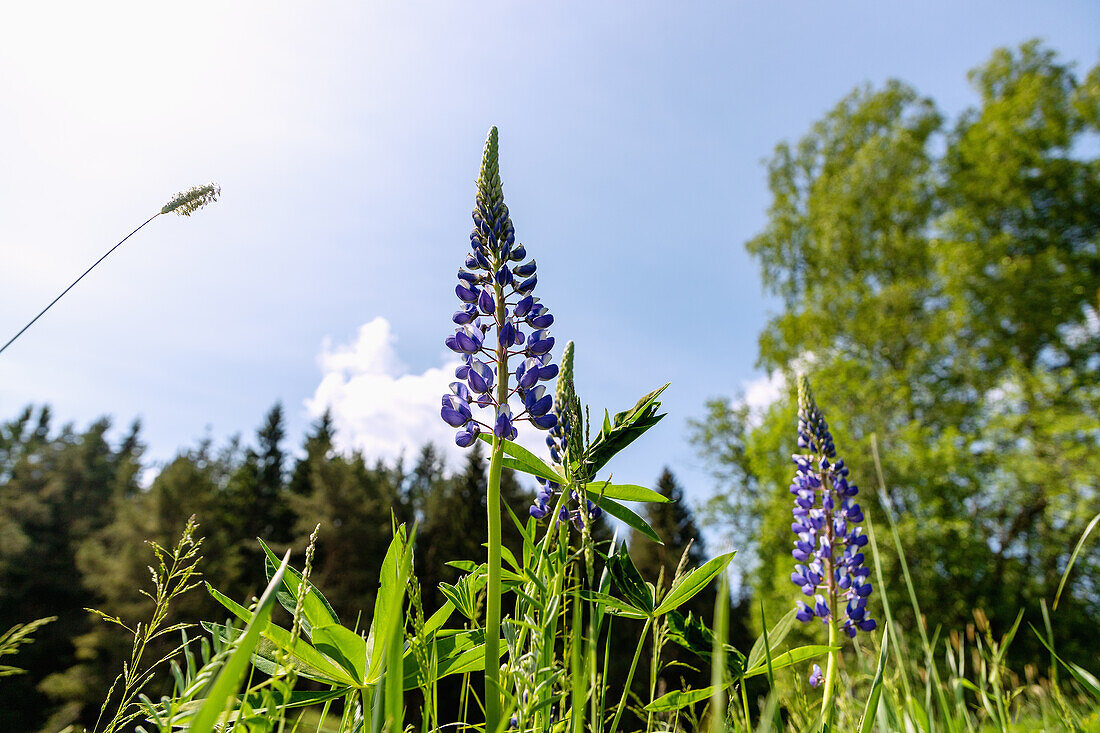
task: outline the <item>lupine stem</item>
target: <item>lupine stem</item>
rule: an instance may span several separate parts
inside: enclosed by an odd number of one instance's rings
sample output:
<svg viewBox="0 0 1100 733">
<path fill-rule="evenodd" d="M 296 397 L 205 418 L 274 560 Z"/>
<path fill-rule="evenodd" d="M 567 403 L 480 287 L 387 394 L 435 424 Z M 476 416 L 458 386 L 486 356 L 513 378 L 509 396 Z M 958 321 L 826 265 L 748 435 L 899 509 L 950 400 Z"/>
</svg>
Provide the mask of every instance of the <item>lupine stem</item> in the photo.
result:
<svg viewBox="0 0 1100 733">
<path fill-rule="evenodd" d="M 834 696 L 837 661 L 839 650 L 833 650 L 829 652 L 825 677 L 822 704 L 823 731 L 831 731 L 835 713 Z M 828 622 L 828 646 L 837 647 L 837 629 L 834 612 Z"/>
<path fill-rule="evenodd" d="M 485 633 L 485 693 L 486 733 L 494 732 L 498 729 L 500 721 L 499 642 L 501 616 L 501 590 L 500 586 L 501 542 L 500 486 L 505 439 L 494 433 L 487 491 L 488 569 L 486 626 Z M 501 344 L 499 338 L 496 353 L 497 401 L 500 406 L 508 403 L 508 361 L 507 344 Z M 494 282 L 495 300 L 495 316 L 498 334 L 505 321 L 506 315 L 503 286 Z"/>
<path fill-rule="evenodd" d="M 655 698 L 660 649 L 659 646 L 659 627 L 658 623 L 654 623 L 652 629 L 652 641 L 649 702 L 651 705 Z M 651 729 L 653 713 L 650 710 L 647 714 L 647 731 Z"/>
<path fill-rule="evenodd" d="M 487 489 L 488 569 L 485 639 L 485 695 L 486 731 L 496 731 L 499 725 L 500 708 L 499 663 L 499 642 L 501 611 L 500 584 L 501 546 L 500 487 L 504 440 L 494 435 Z"/>
</svg>

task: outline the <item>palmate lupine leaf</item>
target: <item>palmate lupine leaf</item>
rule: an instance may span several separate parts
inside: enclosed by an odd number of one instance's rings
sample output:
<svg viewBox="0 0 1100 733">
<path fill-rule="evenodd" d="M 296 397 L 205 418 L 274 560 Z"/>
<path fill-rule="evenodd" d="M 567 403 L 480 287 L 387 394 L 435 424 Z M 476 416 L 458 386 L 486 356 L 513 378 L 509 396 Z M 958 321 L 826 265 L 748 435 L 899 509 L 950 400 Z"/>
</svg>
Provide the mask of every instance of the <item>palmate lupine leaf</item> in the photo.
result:
<svg viewBox="0 0 1100 733">
<path fill-rule="evenodd" d="M 302 602 L 301 626 L 309 636 L 313 627 L 339 624 L 339 620 L 335 611 L 325 597 L 311 582 L 307 587 L 307 592 Z M 281 585 L 277 590 L 277 601 L 291 614 L 295 613 L 298 593 L 302 582 L 302 575 L 296 569 L 288 566 Z M 266 556 L 266 572 L 269 582 L 278 566 L 278 558 L 263 540 L 258 540 Z"/>
<path fill-rule="evenodd" d="M 643 620 L 647 618 L 646 612 L 640 610 L 626 601 L 604 593 L 592 591 L 583 591 L 580 596 L 587 601 L 597 604 L 601 610 L 614 616 L 619 616 L 639 620 Z"/>
<path fill-rule="evenodd" d="M 437 660 L 434 672 L 435 680 L 451 675 L 483 670 L 484 666 L 484 632 L 480 628 L 471 630 L 447 630 L 442 632 L 433 639 L 429 656 L 434 656 Z M 416 689 L 419 685 L 417 676 L 422 672 L 412 663 L 406 663 L 405 668 L 404 686 L 406 690 Z M 404 656 L 409 661 L 413 652 L 411 644 Z"/>
<path fill-rule="evenodd" d="M 292 668 L 298 676 L 329 684 L 339 684 L 332 676 L 333 669 L 321 669 L 312 665 L 302 657 L 285 651 L 264 635 L 254 649 L 252 662 L 255 667 L 266 674 L 273 675 L 281 668 Z M 226 644 L 231 644 L 242 632 L 233 626 L 202 621 L 202 627 L 215 638 Z M 311 657 L 315 662 L 317 657 Z"/>
<path fill-rule="evenodd" d="M 657 615 L 663 615 L 681 606 L 700 592 L 715 578 L 721 573 L 725 571 L 736 552 L 729 552 L 711 559 L 701 566 L 680 577 L 672 586 L 653 613 Z"/>
<path fill-rule="evenodd" d="M 642 397 L 633 408 L 615 415 L 612 420 L 606 412 L 603 425 L 600 432 L 587 447 L 582 458 L 574 468 L 576 474 L 583 479 L 590 479 L 617 454 L 661 420 L 665 414 L 657 414 L 661 403 L 656 399 L 670 385 L 666 384 Z"/>
<path fill-rule="evenodd" d="M 675 610 L 668 613 L 668 627 L 667 638 L 678 645 L 694 654 L 708 664 L 712 664 L 712 660 L 715 653 L 716 635 L 700 617 L 690 612 L 686 616 Z M 744 670 L 745 657 L 737 648 L 727 642 L 722 645 L 730 677 L 738 678 Z"/>
<path fill-rule="evenodd" d="M 626 501 L 646 503 L 669 503 L 671 498 L 643 486 L 631 484 L 612 484 L 597 480 L 589 483 L 588 495 L 595 501 L 600 495 L 618 501 Z"/>
<path fill-rule="evenodd" d="M 608 557 L 607 566 L 612 580 L 612 584 L 618 595 L 630 605 L 648 617 L 652 617 L 655 604 L 653 587 L 645 582 L 634 564 L 624 543 L 616 553 Z"/>
<path fill-rule="evenodd" d="M 271 642 L 276 648 L 316 670 L 324 676 L 323 680 L 332 684 L 351 686 L 355 684 L 354 678 L 338 664 L 324 655 L 302 638 L 292 639 L 291 632 L 274 624 L 269 624 L 262 632 L 262 636 Z M 215 599 L 240 619 L 246 621 L 250 620 L 251 615 L 245 608 L 207 584 L 208 590 Z M 209 632 L 222 627 L 216 625 L 203 623 Z"/>
<path fill-rule="evenodd" d="M 601 498 L 598 492 L 590 490 L 587 494 L 589 499 L 595 503 L 605 512 L 659 544 L 664 544 L 662 540 L 643 518 L 628 507 L 605 496 Z"/>
<path fill-rule="evenodd" d="M 513 470 L 560 483 L 564 483 L 566 479 L 558 472 L 532 453 L 516 443 L 508 440 L 502 440 L 504 453 L 508 456 L 504 460 L 504 466 Z M 484 434 L 479 434 L 478 438 L 487 444 L 491 446 L 493 441 L 491 436 Z"/>
<path fill-rule="evenodd" d="M 313 645 L 318 651 L 338 663 L 342 669 L 352 676 L 357 685 L 361 686 L 366 682 L 368 648 L 366 640 L 359 634 L 338 624 L 325 625 L 313 628 Z"/>
<path fill-rule="evenodd" d="M 241 680 L 249 664 L 254 649 L 261 637 L 261 631 L 268 625 L 276 601 L 275 594 L 289 561 L 289 550 L 275 575 L 267 586 L 242 634 L 235 641 L 235 648 L 228 658 L 212 685 L 204 702 L 192 720 L 189 729 L 192 733 L 211 733 L 220 717 L 230 705 L 230 699 L 237 694 Z"/>
</svg>

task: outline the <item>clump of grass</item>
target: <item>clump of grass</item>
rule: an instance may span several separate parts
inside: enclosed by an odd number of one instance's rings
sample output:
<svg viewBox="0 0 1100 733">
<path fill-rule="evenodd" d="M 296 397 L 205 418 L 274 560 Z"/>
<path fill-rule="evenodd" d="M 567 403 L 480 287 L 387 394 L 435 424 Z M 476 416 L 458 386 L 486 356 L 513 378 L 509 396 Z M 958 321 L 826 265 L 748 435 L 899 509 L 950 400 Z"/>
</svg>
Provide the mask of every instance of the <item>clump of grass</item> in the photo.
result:
<svg viewBox="0 0 1100 733">
<path fill-rule="evenodd" d="M 153 612 L 148 620 L 131 625 L 119 618 L 95 609 L 85 609 L 109 623 L 119 626 L 131 634 L 133 641 L 130 657 L 112 684 L 101 707 L 94 730 L 111 733 L 123 730 L 138 718 L 142 711 L 138 696 L 160 667 L 179 653 L 183 647 L 177 646 L 151 664 L 146 664 L 144 657 L 151 643 L 163 636 L 184 631 L 192 625 L 184 623 L 165 625 L 171 604 L 178 598 L 198 585 L 200 576 L 198 568 L 202 558 L 200 551 L 202 540 L 194 536 L 198 525 L 193 515 L 188 521 L 176 545 L 169 550 L 152 541 L 147 542 L 157 561 L 156 567 L 149 566 L 153 591 L 142 589 L 138 591 L 153 602 Z M 114 706 L 114 715 L 104 723 L 104 716 Z"/>
</svg>

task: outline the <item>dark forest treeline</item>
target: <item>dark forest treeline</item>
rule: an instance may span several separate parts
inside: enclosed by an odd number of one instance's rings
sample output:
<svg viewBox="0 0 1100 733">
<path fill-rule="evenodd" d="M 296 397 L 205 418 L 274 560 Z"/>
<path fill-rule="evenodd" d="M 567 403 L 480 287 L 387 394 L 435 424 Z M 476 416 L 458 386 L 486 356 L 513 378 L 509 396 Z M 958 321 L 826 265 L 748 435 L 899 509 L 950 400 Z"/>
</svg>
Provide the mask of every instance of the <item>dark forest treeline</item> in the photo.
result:
<svg viewBox="0 0 1100 733">
<path fill-rule="evenodd" d="M 103 418 L 80 432 L 70 425 L 55 428 L 49 408 L 31 409 L 0 425 L 0 630 L 41 617 L 56 616 L 12 662 L 28 673 L 0 680 L 0 727 L 5 731 L 57 730 L 71 722 L 93 725 L 105 693 L 130 653 L 130 641 L 123 630 L 94 618 L 85 608 L 97 608 L 131 623 L 147 618 L 152 604 L 138 592 L 148 585 L 153 556 L 145 540 L 173 546 L 191 514 L 199 520 L 203 577 L 235 599 L 248 599 L 265 584 L 260 536 L 278 552 L 292 547 L 299 565 L 310 534 L 321 524 L 312 577 L 343 619 L 351 622 L 373 606 L 379 567 L 391 537 L 391 514 L 399 522 L 418 522 L 416 568 L 426 610 L 443 605 L 437 584 L 458 579 L 448 560 L 484 560 L 486 455 L 475 447 L 457 470 L 446 472 L 441 451 L 424 445 L 410 465 L 373 461 L 359 453 L 345 454 L 335 449 L 333 421 L 326 415 L 312 425 L 297 456 L 288 451 L 282 408 L 277 404 L 266 416 L 251 446 L 236 438 L 219 447 L 207 441 L 179 453 L 144 486 L 143 446 L 137 421 L 115 442 L 109 439 L 110 421 Z M 660 567 L 674 567 L 689 540 L 700 538 L 672 475 L 666 472 L 657 488 L 677 500 L 650 512 L 650 519 L 669 544 L 661 553 L 636 552 L 645 576 L 656 578 Z M 172 608 L 172 620 L 191 623 L 224 617 L 224 611 L 200 587 L 181 598 Z M 506 472 L 501 495 L 518 516 L 526 516 L 530 493 Z M 504 543 L 518 553 L 518 533 L 505 521 Z M 697 562 L 702 548 L 698 543 L 690 558 Z"/>
</svg>

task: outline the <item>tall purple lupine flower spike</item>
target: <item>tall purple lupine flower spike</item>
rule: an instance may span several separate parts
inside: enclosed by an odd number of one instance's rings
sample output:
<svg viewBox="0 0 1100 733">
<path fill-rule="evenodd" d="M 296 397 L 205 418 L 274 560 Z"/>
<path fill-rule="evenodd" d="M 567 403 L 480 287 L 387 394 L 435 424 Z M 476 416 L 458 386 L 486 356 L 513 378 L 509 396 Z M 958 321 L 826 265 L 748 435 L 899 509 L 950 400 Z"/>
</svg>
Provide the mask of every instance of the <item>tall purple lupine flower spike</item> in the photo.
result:
<svg viewBox="0 0 1100 733">
<path fill-rule="evenodd" d="M 540 383 L 557 377 L 558 367 L 552 363 L 551 353 L 555 340 L 548 330 L 555 319 L 532 293 L 537 283 L 535 260 L 526 261 L 526 247 L 515 242 L 515 232 L 503 195 L 498 163 L 498 132 L 494 126 L 487 138 L 477 185 L 476 205 L 472 215 L 474 227 L 470 235 L 471 250 L 459 272 L 455 292 L 462 305 L 451 318 L 458 327 L 445 343 L 453 351 L 463 356 L 464 363 L 455 370 L 457 381 L 450 384 L 451 392 L 443 397 L 441 415 L 448 424 L 459 429 L 455 442 L 461 447 L 472 445 L 481 431 L 491 432 L 498 438 L 514 440 L 518 433 L 516 422 L 525 421 L 544 431 L 558 424 L 552 397 Z M 474 416 L 473 407 L 492 409 L 492 414 L 483 421 Z M 518 398 L 514 408 L 508 401 L 514 395 Z M 513 375 L 516 387 L 508 388 Z M 513 372 L 511 363 L 519 362 Z"/>
<path fill-rule="evenodd" d="M 792 555 L 798 563 L 789 577 L 813 603 L 799 602 L 796 617 L 805 624 L 816 616 L 826 623 L 841 621 L 840 629 L 853 638 L 858 630 L 870 631 L 876 628 L 876 621 L 866 614 L 867 601 L 872 590 L 863 550 L 869 539 L 857 524 L 863 520 L 862 510 L 856 500 L 859 488 L 848 480 L 849 470 L 842 459 L 838 459 L 828 425 L 815 402 L 806 376 L 798 377 L 799 420 L 798 425 L 798 446 L 807 453 L 793 455 L 797 471 L 789 491 L 795 496 L 792 529 L 796 536 Z"/>
</svg>

